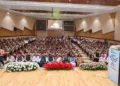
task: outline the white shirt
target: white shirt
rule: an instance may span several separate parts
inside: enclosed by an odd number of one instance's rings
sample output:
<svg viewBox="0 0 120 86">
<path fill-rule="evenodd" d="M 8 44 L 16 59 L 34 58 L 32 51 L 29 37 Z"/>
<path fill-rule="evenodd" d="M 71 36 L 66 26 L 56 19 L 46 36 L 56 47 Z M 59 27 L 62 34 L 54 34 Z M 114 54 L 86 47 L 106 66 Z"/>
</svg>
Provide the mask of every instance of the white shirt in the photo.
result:
<svg viewBox="0 0 120 86">
<path fill-rule="evenodd" d="M 62 60 L 61 56 L 60 58 L 59 56 L 56 61 L 59 62 L 63 61 Z"/>
<path fill-rule="evenodd" d="M 7 58 L 7 62 L 14 62 L 15 60 L 16 59 L 12 56 L 11 56 Z"/>
<path fill-rule="evenodd" d="M 46 57 L 46 62 L 49 62 L 49 59 L 50 58 Z"/>
<path fill-rule="evenodd" d="M 33 56 L 32 59 L 33 62 L 40 62 L 41 58 L 38 56 Z"/>
</svg>

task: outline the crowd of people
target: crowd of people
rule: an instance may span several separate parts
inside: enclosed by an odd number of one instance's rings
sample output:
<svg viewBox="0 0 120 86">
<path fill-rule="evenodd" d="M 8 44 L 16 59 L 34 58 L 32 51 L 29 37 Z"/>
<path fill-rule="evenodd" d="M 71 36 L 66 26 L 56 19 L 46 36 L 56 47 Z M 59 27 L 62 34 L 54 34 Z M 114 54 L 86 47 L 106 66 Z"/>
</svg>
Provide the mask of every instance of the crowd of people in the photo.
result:
<svg viewBox="0 0 120 86">
<path fill-rule="evenodd" d="M 58 61 L 58 62 L 62 61 L 71 63 L 72 65 L 73 63 L 73 66 L 79 65 L 82 60 L 82 59 L 79 61 L 76 61 L 76 57 L 78 57 L 82 58 L 79 52 L 79 50 L 75 48 L 73 44 L 71 42 L 70 38 L 60 37 L 48 37 L 44 38 L 40 40 L 41 39 L 36 39 L 36 40 L 25 45 L 19 48 L 15 51 L 13 51 L 6 55 L 5 60 L 4 58 L 4 63 L 13 62 L 24 62 L 28 61 L 33 62 L 37 62 L 40 66 L 41 68 L 45 63 L 53 61 Z M 78 64 L 76 63 L 78 62 Z M 21 43 L 22 45 L 22 42 Z"/>
<path fill-rule="evenodd" d="M 69 37 L 67 38 L 63 36 L 61 37 L 47 37 L 42 39 L 38 39 L 30 40 L 34 38 L 28 37 L 12 39 L 4 39 L 0 40 L 0 49 L 2 49 L 6 52 L 8 52 L 9 53 L 5 53 L 2 57 L 0 54 L 0 62 L 4 65 L 5 63 L 14 62 L 37 62 L 41 68 L 45 63 L 47 63 L 53 61 L 62 62 L 66 62 L 70 63 L 74 66 L 79 66 L 81 62 L 82 63 L 84 62 L 83 58 L 81 54 L 80 49 L 87 54 L 90 58 L 92 60 L 96 62 L 107 62 L 108 52 L 108 48 L 109 48 L 111 44 L 107 44 L 109 43 L 105 41 L 94 40 L 96 39 L 78 38 L 71 38 Z M 74 43 L 78 45 L 81 48 L 76 48 L 74 44 Z M 24 41 L 28 40 L 27 41 L 27 42 Z"/>
<path fill-rule="evenodd" d="M 34 39 L 34 37 L 20 37 L 16 38 L 6 38 L 0 39 L 0 62 L 4 65 L 5 62 L 3 61 L 7 60 L 7 57 L 11 55 L 10 54 L 12 55 L 21 48 L 23 47 L 28 43 L 33 41 Z"/>
<path fill-rule="evenodd" d="M 108 41 L 106 39 L 101 41 L 99 40 L 94 39 L 80 38 L 74 38 L 73 42 L 74 41 L 86 54 L 90 57 L 90 59 L 96 62 L 106 62 L 107 64 L 108 51 L 109 47 L 114 44 L 110 43 L 108 43 Z"/>
</svg>

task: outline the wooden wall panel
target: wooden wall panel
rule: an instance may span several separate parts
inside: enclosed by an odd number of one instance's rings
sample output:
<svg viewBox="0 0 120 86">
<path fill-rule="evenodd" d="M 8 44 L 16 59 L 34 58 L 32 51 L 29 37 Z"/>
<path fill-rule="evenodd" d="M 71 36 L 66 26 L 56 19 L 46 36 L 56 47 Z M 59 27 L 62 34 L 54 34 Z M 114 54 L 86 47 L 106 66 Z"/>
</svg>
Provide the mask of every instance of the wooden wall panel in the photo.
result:
<svg viewBox="0 0 120 86">
<path fill-rule="evenodd" d="M 12 31 L 5 29 L 1 27 L 0 30 L 0 37 L 9 37 L 10 35 L 10 37 L 14 36 L 12 37 L 17 36 L 35 36 L 35 28 L 32 30 L 27 29 L 29 28 L 24 28 L 24 30 L 17 29 L 16 31 Z"/>
<path fill-rule="evenodd" d="M 70 36 L 73 37 L 74 36 L 74 32 L 72 31 L 64 31 L 64 36 L 66 37 Z"/>
<path fill-rule="evenodd" d="M 63 35 L 63 30 L 47 30 L 47 36 L 50 37 L 59 37 Z"/>
<path fill-rule="evenodd" d="M 89 31 L 85 32 L 83 30 L 79 30 L 81 31 L 75 33 L 75 36 L 78 37 L 84 37 L 93 38 L 106 39 L 114 40 L 114 32 L 110 32 L 110 33 L 103 34 L 102 31 L 99 31 L 95 33 L 90 33 Z"/>
<path fill-rule="evenodd" d="M 47 32 L 43 30 L 44 31 L 38 30 L 36 32 L 37 38 L 42 38 L 47 37 Z"/>
<path fill-rule="evenodd" d="M 12 31 L 5 29 L 1 27 L 0 30 L 0 37 L 7 36 L 15 36 L 15 35 L 14 31 Z"/>
</svg>

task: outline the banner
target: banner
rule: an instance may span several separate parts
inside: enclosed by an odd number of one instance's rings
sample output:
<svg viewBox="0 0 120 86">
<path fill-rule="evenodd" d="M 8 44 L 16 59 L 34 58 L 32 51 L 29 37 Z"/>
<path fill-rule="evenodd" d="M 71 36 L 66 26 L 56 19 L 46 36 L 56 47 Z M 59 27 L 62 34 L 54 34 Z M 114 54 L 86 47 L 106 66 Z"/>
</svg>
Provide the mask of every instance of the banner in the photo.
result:
<svg viewBox="0 0 120 86">
<path fill-rule="evenodd" d="M 120 56 L 120 51 L 110 48 L 109 51 L 108 64 L 108 77 L 117 84 L 119 84 L 119 62 L 120 58 L 119 60 Z"/>
</svg>

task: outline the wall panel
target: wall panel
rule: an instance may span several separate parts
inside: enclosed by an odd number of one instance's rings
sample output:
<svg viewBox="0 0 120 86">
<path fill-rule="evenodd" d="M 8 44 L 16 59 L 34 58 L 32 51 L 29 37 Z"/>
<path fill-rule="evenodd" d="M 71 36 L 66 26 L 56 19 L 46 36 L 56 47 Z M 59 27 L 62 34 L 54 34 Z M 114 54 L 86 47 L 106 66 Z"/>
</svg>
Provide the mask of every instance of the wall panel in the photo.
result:
<svg viewBox="0 0 120 86">
<path fill-rule="evenodd" d="M 102 30 L 103 35 L 104 34 L 114 31 L 114 17 L 116 16 L 111 16 L 111 14 L 102 14 L 104 15 L 95 16 L 91 17 L 83 18 L 76 20 L 75 24 L 76 22 L 76 31 L 78 31 L 84 29 L 84 32 L 89 31 L 91 28 L 93 33 L 94 33 L 98 31 Z"/>
<path fill-rule="evenodd" d="M 14 18 L 15 15 L 10 13 L 11 14 L 6 13 L 2 21 L 1 26 L 2 27 L 9 30 L 13 31 L 15 24 L 14 20 L 15 16 Z"/>
<path fill-rule="evenodd" d="M 98 32 L 98 31 L 102 30 L 102 24 L 100 22 L 99 17 L 94 17 L 94 19 L 92 25 L 91 24 L 92 33 Z"/>
<path fill-rule="evenodd" d="M 114 32 L 106 33 L 108 34 L 103 34 L 102 31 L 99 31 L 95 33 L 89 33 L 89 31 L 85 32 L 82 30 L 75 33 L 76 38 L 77 37 L 84 37 L 93 38 L 106 39 L 114 40 Z"/>
<path fill-rule="evenodd" d="M 116 15 L 115 24 L 115 32 L 114 35 L 115 33 L 114 39 L 120 41 L 120 14 L 119 11 Z"/>
<path fill-rule="evenodd" d="M 0 11 L 0 26 L 1 28 L 1 24 L 6 13 L 5 11 L 1 10 Z"/>
<path fill-rule="evenodd" d="M 99 16 L 101 24 L 102 24 L 103 28 L 102 27 L 102 32 L 103 34 L 108 33 L 114 31 L 114 26 L 112 21 L 111 16 L 110 14 L 104 14 Z"/>
<path fill-rule="evenodd" d="M 70 36 L 73 37 L 74 36 L 74 32 L 72 31 L 64 31 L 64 36 L 66 37 Z"/>
<path fill-rule="evenodd" d="M 11 31 L 1 27 L 0 30 L 0 37 L 7 37 L 11 36 L 9 37 L 16 36 L 35 36 L 35 29 L 31 30 L 30 30 L 27 28 L 26 28 L 23 30 L 18 29 L 15 31 Z"/>
</svg>

